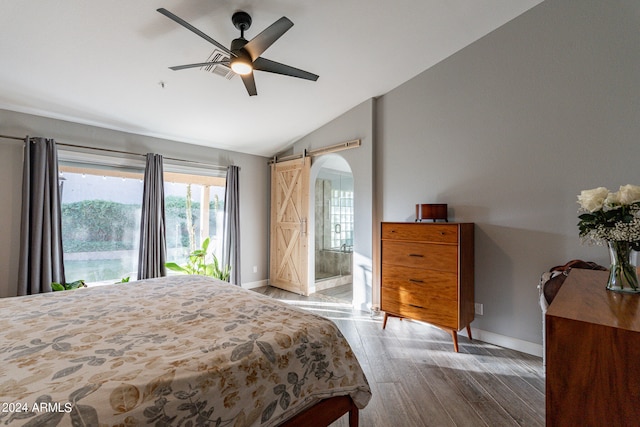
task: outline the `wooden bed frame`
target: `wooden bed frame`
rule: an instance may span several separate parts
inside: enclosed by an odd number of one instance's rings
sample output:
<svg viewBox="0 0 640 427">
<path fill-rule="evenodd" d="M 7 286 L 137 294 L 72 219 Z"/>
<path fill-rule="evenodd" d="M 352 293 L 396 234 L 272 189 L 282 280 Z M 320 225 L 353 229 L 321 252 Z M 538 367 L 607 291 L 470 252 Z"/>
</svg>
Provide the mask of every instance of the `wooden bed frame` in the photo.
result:
<svg viewBox="0 0 640 427">
<path fill-rule="evenodd" d="M 326 427 L 343 416 L 344 414 L 349 413 L 349 427 L 358 427 L 359 421 L 359 411 L 350 396 L 337 396 L 322 400 L 313 406 L 298 414 L 281 424 L 281 427 Z"/>
</svg>

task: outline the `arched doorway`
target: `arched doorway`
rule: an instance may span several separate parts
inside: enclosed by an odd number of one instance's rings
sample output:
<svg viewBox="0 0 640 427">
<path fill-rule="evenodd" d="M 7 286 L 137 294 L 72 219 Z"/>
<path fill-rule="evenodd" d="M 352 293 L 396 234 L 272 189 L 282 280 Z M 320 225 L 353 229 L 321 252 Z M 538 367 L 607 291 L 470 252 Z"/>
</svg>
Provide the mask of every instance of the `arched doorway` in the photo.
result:
<svg viewBox="0 0 640 427">
<path fill-rule="evenodd" d="M 314 219 L 309 242 L 309 277 L 311 284 L 311 290 L 337 301 L 351 304 L 353 299 L 353 274 L 354 214 L 354 179 L 348 162 L 338 154 L 330 154 L 317 158 L 312 166 L 310 176 L 310 209 L 309 216 Z"/>
</svg>

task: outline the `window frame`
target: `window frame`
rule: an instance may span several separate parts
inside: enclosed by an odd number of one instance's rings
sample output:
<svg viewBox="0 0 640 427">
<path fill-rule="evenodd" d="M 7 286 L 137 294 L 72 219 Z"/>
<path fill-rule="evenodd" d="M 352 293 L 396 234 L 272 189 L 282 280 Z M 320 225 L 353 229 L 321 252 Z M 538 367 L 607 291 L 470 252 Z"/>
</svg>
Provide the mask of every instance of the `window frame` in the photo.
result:
<svg viewBox="0 0 640 427">
<path fill-rule="evenodd" d="M 116 152 L 107 154 L 97 153 L 90 148 L 76 147 L 70 149 L 58 147 L 58 155 L 59 171 L 63 177 L 64 172 L 96 175 L 96 171 L 105 176 L 127 179 L 144 179 L 145 161 L 145 156 L 136 154 Z M 210 186 L 226 188 L 226 168 L 218 166 L 184 160 L 170 159 L 163 158 L 163 177 L 165 185 L 172 183 L 203 185 L 207 189 L 206 193 L 208 197 L 201 199 L 201 212 L 200 216 L 201 222 L 206 220 L 206 227 L 200 227 L 201 232 L 209 232 L 208 220 L 209 216 Z M 91 285 L 104 284 L 101 282 L 90 282 Z M 187 176 L 194 179 L 186 179 Z"/>
</svg>

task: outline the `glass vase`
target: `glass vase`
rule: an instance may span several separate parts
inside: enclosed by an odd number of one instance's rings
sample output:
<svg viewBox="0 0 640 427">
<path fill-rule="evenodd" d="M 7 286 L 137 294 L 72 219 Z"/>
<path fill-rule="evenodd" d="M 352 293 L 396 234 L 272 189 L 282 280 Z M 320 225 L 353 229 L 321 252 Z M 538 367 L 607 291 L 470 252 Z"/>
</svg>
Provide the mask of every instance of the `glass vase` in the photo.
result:
<svg viewBox="0 0 640 427">
<path fill-rule="evenodd" d="M 640 293 L 640 288 L 636 266 L 637 252 L 631 248 L 631 243 L 624 241 L 607 241 L 608 245 L 611 263 L 609 279 L 606 288 L 612 291 L 627 293 Z"/>
</svg>

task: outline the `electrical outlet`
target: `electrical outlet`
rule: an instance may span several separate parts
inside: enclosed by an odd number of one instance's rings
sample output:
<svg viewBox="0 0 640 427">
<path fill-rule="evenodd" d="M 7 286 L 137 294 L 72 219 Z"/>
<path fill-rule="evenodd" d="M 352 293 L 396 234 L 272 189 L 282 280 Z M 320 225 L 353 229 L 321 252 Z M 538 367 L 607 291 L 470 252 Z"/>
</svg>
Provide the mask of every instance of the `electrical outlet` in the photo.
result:
<svg viewBox="0 0 640 427">
<path fill-rule="evenodd" d="M 258 269 L 257 266 L 253 266 L 253 273 L 257 273 Z"/>
<path fill-rule="evenodd" d="M 483 304 L 479 303 L 475 303 L 475 314 L 478 315 L 483 315 Z"/>
</svg>

